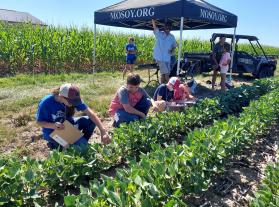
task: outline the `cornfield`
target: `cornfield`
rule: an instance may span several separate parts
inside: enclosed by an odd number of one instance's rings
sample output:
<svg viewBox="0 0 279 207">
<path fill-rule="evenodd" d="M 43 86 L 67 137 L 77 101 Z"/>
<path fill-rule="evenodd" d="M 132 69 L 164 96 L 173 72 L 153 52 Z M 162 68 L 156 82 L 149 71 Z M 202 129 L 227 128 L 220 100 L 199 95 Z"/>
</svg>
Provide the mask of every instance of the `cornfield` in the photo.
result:
<svg viewBox="0 0 279 207">
<path fill-rule="evenodd" d="M 14 74 L 19 73 L 40 73 L 83 72 L 88 72 L 92 70 L 93 64 L 93 31 L 88 28 L 82 28 L 80 29 L 73 27 L 68 28 L 51 26 L 45 27 L 34 26 L 29 24 L 22 24 L 14 25 L 2 23 L 0 26 L 0 75 Z M 98 31 L 97 38 L 97 70 L 105 70 L 110 71 L 119 69 L 124 64 L 125 56 L 124 47 L 128 40 L 129 34 Z M 134 35 L 138 49 L 138 63 L 148 63 L 153 62 L 152 52 L 154 43 L 154 36 L 144 36 Z M 195 38 L 183 41 L 183 52 L 210 52 L 210 42 Z M 279 55 L 279 48 L 264 46 L 268 54 Z M 252 52 L 248 45 L 240 45 L 241 48 L 248 52 Z"/>
</svg>

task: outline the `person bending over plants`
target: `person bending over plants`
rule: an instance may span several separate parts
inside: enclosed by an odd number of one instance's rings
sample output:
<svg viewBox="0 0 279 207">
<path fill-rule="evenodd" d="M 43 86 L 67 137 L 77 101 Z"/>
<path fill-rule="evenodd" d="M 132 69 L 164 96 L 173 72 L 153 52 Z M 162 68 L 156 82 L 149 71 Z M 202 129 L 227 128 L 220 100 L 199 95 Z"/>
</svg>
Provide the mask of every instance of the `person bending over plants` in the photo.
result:
<svg viewBox="0 0 279 207">
<path fill-rule="evenodd" d="M 93 133 L 96 126 L 100 129 L 102 142 L 106 144 L 110 142 L 110 139 L 106 130 L 98 117 L 95 112 L 91 109 L 81 100 L 79 88 L 75 85 L 67 83 L 57 88 L 52 90 L 51 94 L 47 95 L 39 102 L 38 107 L 36 118 L 37 124 L 42 127 L 43 137 L 48 143 L 48 147 L 51 149 L 62 149 L 64 148 L 49 136 L 55 130 L 60 130 L 64 129 L 63 121 L 67 120 L 74 125 L 85 134 L 73 145 L 87 145 L 88 141 Z M 75 110 L 79 111 L 83 111 L 87 116 L 78 117 L 74 117 Z"/>
<path fill-rule="evenodd" d="M 187 84 L 180 84 L 178 88 L 174 90 L 174 101 L 176 102 L 183 101 L 181 102 L 186 101 L 193 101 L 197 100 L 193 95 L 192 96 L 189 88 Z"/>
<path fill-rule="evenodd" d="M 181 81 L 176 77 L 171 77 L 167 84 L 163 84 L 159 85 L 154 94 L 153 99 L 155 100 L 155 104 L 157 105 L 158 112 L 161 112 L 167 110 L 179 110 L 183 109 L 183 105 L 184 105 L 185 101 L 196 101 L 197 99 L 193 96 L 192 96 L 188 87 L 187 84 L 181 84 Z M 182 104 L 180 108 L 176 108 L 178 104 Z"/>
<path fill-rule="evenodd" d="M 146 117 L 150 107 L 152 103 L 150 97 L 144 89 L 140 87 L 141 77 L 137 74 L 133 74 L 129 73 L 127 77 L 126 85 L 119 88 L 110 104 L 109 108 L 109 112 L 114 118 L 113 127 L 119 127 L 123 123 L 128 123 L 142 119 Z"/>
<path fill-rule="evenodd" d="M 159 85 L 155 91 L 153 98 L 155 101 L 159 101 L 163 100 L 167 102 L 172 102 L 174 98 L 174 90 L 178 90 L 181 82 L 180 82 L 179 78 L 175 77 L 171 77 L 173 78 L 170 78 L 167 84 L 163 84 Z"/>
</svg>

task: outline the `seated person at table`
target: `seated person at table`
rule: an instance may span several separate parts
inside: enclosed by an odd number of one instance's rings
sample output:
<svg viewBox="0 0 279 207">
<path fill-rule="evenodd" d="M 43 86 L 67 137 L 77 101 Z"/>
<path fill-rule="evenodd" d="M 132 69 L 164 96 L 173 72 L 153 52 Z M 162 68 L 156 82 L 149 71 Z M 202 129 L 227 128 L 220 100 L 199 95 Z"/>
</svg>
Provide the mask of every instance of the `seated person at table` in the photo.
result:
<svg viewBox="0 0 279 207">
<path fill-rule="evenodd" d="M 196 100 L 196 98 L 195 97 L 191 95 L 189 87 L 185 84 L 180 84 L 178 88 L 175 90 L 174 91 L 174 101 L 189 101 Z"/>
<path fill-rule="evenodd" d="M 178 88 L 180 84 L 180 80 L 176 77 L 171 77 L 173 78 L 170 78 L 167 84 L 163 84 L 159 85 L 154 94 L 153 99 L 156 101 L 165 100 L 163 101 L 169 102 L 173 101 L 174 97 L 174 90 L 178 89 Z"/>
<path fill-rule="evenodd" d="M 109 109 L 109 113 L 114 116 L 114 120 L 113 127 L 119 127 L 121 123 L 129 123 L 141 119 L 145 118 L 148 112 L 151 105 L 151 102 L 147 93 L 144 89 L 140 87 L 141 77 L 137 74 L 129 74 L 127 78 L 127 84 L 119 88 L 115 96 L 111 102 Z"/>
</svg>

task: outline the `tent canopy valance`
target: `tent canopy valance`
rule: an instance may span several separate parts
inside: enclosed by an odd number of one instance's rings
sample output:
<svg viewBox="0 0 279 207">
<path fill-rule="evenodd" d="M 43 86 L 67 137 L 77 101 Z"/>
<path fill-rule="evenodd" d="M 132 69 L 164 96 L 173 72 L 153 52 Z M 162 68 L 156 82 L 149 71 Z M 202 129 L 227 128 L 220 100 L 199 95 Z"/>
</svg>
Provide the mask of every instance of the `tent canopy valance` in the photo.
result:
<svg viewBox="0 0 279 207">
<path fill-rule="evenodd" d="M 126 0 L 116 4 L 94 12 L 94 20 L 96 24 L 130 28 L 152 30 L 152 25 L 150 21 L 152 19 L 156 19 L 163 25 L 166 18 L 173 23 L 173 30 L 180 30 L 180 23 L 181 17 L 184 17 L 183 26 L 184 30 L 202 29 L 223 28 L 231 28 L 237 26 L 237 16 L 222 9 L 221 9 L 202 0 L 130 0 Z"/>
</svg>

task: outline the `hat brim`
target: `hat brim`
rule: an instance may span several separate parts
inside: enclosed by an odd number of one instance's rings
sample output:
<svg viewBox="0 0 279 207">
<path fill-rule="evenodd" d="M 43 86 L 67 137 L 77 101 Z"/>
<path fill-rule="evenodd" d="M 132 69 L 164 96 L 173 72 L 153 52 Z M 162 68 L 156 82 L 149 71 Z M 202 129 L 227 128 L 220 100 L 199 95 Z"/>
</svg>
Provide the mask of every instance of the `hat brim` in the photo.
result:
<svg viewBox="0 0 279 207">
<path fill-rule="evenodd" d="M 78 106 L 78 105 L 82 104 L 82 100 L 79 98 L 75 98 L 77 99 L 67 99 L 70 104 L 74 106 Z"/>
</svg>

